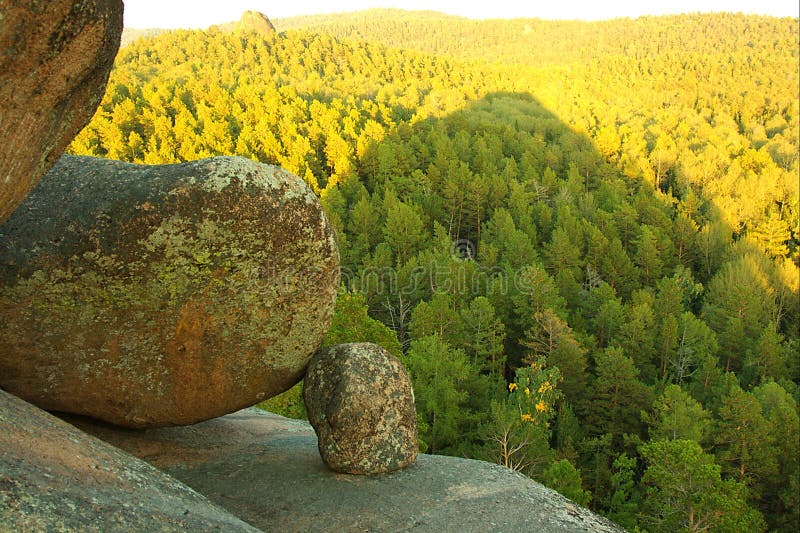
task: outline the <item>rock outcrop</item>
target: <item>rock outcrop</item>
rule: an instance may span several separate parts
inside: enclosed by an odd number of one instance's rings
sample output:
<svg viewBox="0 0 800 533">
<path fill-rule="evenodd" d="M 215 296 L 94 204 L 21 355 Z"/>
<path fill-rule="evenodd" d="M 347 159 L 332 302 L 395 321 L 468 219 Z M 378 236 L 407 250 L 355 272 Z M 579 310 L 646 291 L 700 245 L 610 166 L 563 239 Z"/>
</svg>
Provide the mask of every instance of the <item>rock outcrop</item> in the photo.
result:
<svg viewBox="0 0 800 533">
<path fill-rule="evenodd" d="M 414 464 L 418 451 L 418 434 L 413 392 L 410 378 L 399 360 L 380 346 L 369 343 L 349 343 L 317 351 L 310 361 L 304 381 L 304 399 L 310 422 L 317 434 L 320 454 L 323 460 L 333 471 L 352 474 L 376 474 L 394 471 Z"/>
<path fill-rule="evenodd" d="M 245 11 L 237 25 L 237 29 L 243 31 L 253 31 L 260 34 L 267 35 L 277 32 L 274 26 L 267 16 L 257 11 Z"/>
<path fill-rule="evenodd" d="M 338 252 L 332 229 L 312 191 L 302 180 L 279 168 L 241 158 L 221 157 L 177 165 L 145 166 L 84 157 L 64 156 L 7 222 L 0 227 L 0 387 L 46 409 L 83 414 L 131 428 L 193 423 L 238 410 L 284 391 L 300 380 L 309 360 L 329 326 L 339 282 Z"/>
<path fill-rule="evenodd" d="M 0 389 L 0 531 L 233 531 L 257 531 L 185 485 L 159 471 L 147 463 L 84 433 L 70 425 L 5 392 Z"/>
<path fill-rule="evenodd" d="M 73 138 L 90 120 L 101 100 L 120 41 L 122 29 L 122 0 L 55 0 L 46 2 L 0 2 L 0 223 L 6 220 L 38 181 L 56 161 Z"/>
<path fill-rule="evenodd" d="M 408 530 L 476 532 L 493 531 L 580 532 L 622 532 L 619 527 L 551 490 L 506 468 L 479 461 L 421 454 L 413 466 L 393 473 L 374 476 L 353 476 L 334 473 L 320 460 L 313 430 L 306 422 L 286 419 L 252 408 L 189 427 L 162 428 L 138 432 L 119 430 L 84 420 L 70 420 L 85 430 L 147 461 L 183 482 L 249 523 L 266 531 L 404 531 Z"/>
</svg>

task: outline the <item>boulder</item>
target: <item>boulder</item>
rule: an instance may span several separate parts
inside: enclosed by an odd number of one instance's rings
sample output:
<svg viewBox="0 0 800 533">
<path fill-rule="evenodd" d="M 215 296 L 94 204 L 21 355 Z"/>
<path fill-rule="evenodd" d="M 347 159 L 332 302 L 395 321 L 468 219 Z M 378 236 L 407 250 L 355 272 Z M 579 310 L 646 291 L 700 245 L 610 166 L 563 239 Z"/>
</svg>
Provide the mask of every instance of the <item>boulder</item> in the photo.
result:
<svg viewBox="0 0 800 533">
<path fill-rule="evenodd" d="M 83 433 L 74 427 L 0 389 L 0 531 L 237 531 L 257 531 L 185 485 L 148 464 L 102 441 Z"/>
<path fill-rule="evenodd" d="M 339 281 L 339 258 L 333 231 L 311 189 L 299 178 L 279 168 L 242 158 L 220 157 L 176 165 L 146 166 L 86 157 L 64 156 L 7 222 L 0 227 L 0 387 L 46 409 L 87 415 L 123 426 L 142 427 L 188 424 L 235 411 L 280 393 L 299 381 L 330 323 Z"/>
<path fill-rule="evenodd" d="M 29 1 L 0 2 L 0 223 L 6 220 L 38 181 L 56 161 L 74 137 L 90 120 L 103 96 L 110 71 L 119 46 L 122 29 L 123 0 L 54 0 L 46 2 Z"/>
<path fill-rule="evenodd" d="M 421 454 L 411 467 L 391 473 L 372 476 L 356 476 L 335 473 L 325 466 L 319 455 L 314 431 L 306 422 L 287 419 L 253 408 L 188 427 L 161 428 L 138 432 L 121 430 L 83 420 L 73 421 L 83 429 L 145 460 L 188 485 L 248 523 L 265 531 L 450 531 L 467 532 L 508 531 L 621 533 L 623 529 L 534 481 L 502 466 L 468 459 Z"/>
<path fill-rule="evenodd" d="M 317 434 L 320 454 L 323 460 L 333 471 L 354 474 L 375 474 L 388 472 L 404 468 L 414 463 L 418 452 L 417 423 L 411 381 L 400 361 L 379 345 L 368 343 L 349 343 L 317 351 L 310 361 L 304 381 L 304 399 L 310 422 Z"/>
</svg>

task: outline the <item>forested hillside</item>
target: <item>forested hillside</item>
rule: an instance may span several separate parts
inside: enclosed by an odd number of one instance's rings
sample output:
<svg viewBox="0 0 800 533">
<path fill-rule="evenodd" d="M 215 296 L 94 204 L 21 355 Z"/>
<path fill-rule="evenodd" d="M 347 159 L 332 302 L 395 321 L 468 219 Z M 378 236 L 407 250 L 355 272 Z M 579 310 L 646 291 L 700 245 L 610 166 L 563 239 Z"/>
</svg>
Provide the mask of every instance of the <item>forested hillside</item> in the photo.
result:
<svg viewBox="0 0 800 533">
<path fill-rule="evenodd" d="M 800 321 L 798 197 L 798 20 L 719 14 L 584 23 L 529 20 L 479 22 L 427 13 L 372 11 L 360 14 L 276 21 L 280 34 L 175 31 L 136 41 L 121 50 L 99 113 L 72 144 L 71 152 L 152 164 L 175 162 L 232 153 L 283 166 L 305 179 L 318 193 L 338 233 L 344 282 L 328 344 L 365 339 L 381 343 L 403 360 L 414 382 L 422 445 L 428 452 L 489 459 L 519 470 L 628 527 L 649 530 L 794 531 L 800 518 L 798 325 Z M 302 417 L 297 389 L 270 402 L 271 408 Z"/>
</svg>

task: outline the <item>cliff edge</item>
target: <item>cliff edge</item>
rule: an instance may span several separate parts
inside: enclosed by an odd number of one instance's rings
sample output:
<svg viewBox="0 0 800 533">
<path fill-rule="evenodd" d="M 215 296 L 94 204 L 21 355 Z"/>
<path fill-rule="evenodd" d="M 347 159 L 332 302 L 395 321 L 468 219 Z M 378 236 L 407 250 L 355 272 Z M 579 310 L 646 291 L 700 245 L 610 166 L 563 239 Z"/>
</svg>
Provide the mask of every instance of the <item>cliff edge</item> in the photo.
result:
<svg viewBox="0 0 800 533">
<path fill-rule="evenodd" d="M 255 408 L 250 408 L 223 417 L 190 426 L 133 431 L 114 428 L 84 419 L 72 418 L 68 420 L 89 433 L 154 465 L 253 526 L 270 531 L 502 531 L 568 532 L 573 531 L 620 532 L 621 528 L 532 480 L 500 466 L 480 461 L 422 454 L 414 465 L 402 471 L 374 476 L 343 475 L 331 471 L 323 463 L 318 452 L 316 436 L 308 423 L 284 418 Z"/>
</svg>

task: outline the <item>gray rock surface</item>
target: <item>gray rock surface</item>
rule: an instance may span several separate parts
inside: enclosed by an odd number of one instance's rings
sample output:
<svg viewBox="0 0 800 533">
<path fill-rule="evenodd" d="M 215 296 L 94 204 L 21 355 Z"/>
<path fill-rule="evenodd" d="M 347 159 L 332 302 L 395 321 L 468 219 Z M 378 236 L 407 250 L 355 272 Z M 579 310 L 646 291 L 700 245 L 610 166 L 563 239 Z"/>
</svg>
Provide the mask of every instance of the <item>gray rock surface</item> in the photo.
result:
<svg viewBox="0 0 800 533">
<path fill-rule="evenodd" d="M 88 123 L 100 103 L 119 44 L 122 30 L 122 0 L 53 0 L 45 2 L 28 0 L 9 2 L 4 0 L 0 5 L 0 223 L 4 222 L 58 158 L 77 133 Z"/>
<path fill-rule="evenodd" d="M 80 431 L 71 425 L 5 392 L 0 389 L 0 531 L 36 532 L 41 531 L 176 531 L 257 531 L 186 486 L 156 469 L 149 464 Z"/>
<path fill-rule="evenodd" d="M 394 471 L 413 464 L 418 454 L 418 434 L 413 392 L 410 378 L 399 360 L 379 345 L 368 343 L 348 343 L 320 350 L 312 357 L 305 376 L 303 394 L 310 422 L 316 431 L 321 457 L 330 468 L 338 472 L 353 474 L 376 474 Z"/>
<path fill-rule="evenodd" d="M 500 466 L 478 461 L 420 454 L 414 466 L 392 473 L 373 476 L 356 476 L 333 473 L 320 459 L 313 429 L 305 422 L 291 420 L 253 408 L 188 427 L 161 428 L 137 432 L 104 427 L 84 419 L 71 421 L 93 434 L 149 462 L 195 489 L 249 523 L 266 531 L 425 531 L 484 532 L 488 531 L 579 532 L 621 532 L 621 528 L 535 482 Z"/>
<path fill-rule="evenodd" d="M 288 389 L 298 381 L 329 326 L 339 282 L 339 256 L 333 232 L 315 195 L 301 179 L 279 168 L 242 158 L 220 157 L 176 165 L 145 166 L 86 157 L 64 156 L 7 222 L 0 226 L 0 387 L 46 409 L 83 414 L 131 428 L 194 423 L 241 409 Z"/>
</svg>

